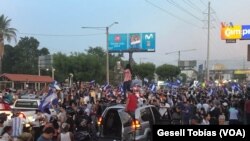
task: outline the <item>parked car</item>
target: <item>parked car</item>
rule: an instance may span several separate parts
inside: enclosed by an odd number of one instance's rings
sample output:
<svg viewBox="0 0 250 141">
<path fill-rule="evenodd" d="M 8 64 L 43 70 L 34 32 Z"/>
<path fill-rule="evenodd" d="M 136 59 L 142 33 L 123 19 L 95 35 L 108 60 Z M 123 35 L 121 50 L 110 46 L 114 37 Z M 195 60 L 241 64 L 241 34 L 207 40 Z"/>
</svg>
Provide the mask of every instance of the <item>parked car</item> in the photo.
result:
<svg viewBox="0 0 250 141">
<path fill-rule="evenodd" d="M 100 116 L 98 120 L 99 130 L 99 141 L 108 141 L 112 140 L 121 141 L 130 141 L 134 140 L 139 141 L 152 141 L 152 126 L 155 124 L 168 124 L 169 122 L 163 119 L 162 118 L 158 110 L 155 106 L 151 105 L 149 105 L 137 108 L 135 112 L 135 118 L 132 118 L 131 115 L 124 111 L 125 109 L 125 105 L 114 105 L 116 106 L 111 106 L 106 108 L 101 117 Z"/>
</svg>

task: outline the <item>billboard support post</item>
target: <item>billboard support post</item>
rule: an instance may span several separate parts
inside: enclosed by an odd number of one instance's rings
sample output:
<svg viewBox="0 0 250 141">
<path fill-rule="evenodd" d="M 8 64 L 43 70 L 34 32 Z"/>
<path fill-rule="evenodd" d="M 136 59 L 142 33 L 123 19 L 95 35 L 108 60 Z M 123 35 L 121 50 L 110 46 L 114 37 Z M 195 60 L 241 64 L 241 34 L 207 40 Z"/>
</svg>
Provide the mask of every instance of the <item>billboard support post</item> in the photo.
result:
<svg viewBox="0 0 250 141">
<path fill-rule="evenodd" d="M 132 64 L 132 59 L 133 51 L 129 51 L 129 64 Z"/>
</svg>

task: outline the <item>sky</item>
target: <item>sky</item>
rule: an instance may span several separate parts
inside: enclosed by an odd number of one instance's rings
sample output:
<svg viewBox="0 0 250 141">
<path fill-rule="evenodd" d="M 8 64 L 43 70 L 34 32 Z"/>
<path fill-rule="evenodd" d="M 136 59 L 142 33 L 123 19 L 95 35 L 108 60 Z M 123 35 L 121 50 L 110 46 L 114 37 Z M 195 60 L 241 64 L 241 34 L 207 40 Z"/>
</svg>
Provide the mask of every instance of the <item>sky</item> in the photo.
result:
<svg viewBox="0 0 250 141">
<path fill-rule="evenodd" d="M 90 47 L 103 47 L 106 51 L 106 41 L 105 28 L 114 22 L 119 22 L 108 29 L 110 33 L 114 34 L 119 33 L 137 33 L 154 32 L 156 35 L 156 41 L 155 52 L 143 52 L 133 54 L 134 60 L 138 63 L 152 62 L 158 66 L 164 64 L 177 64 L 178 56 L 178 51 L 180 51 L 180 60 L 197 60 L 197 64 L 204 63 L 207 58 L 208 24 L 208 0 L 0 0 L 0 15 L 4 15 L 11 19 L 11 27 L 17 28 L 17 39 L 27 36 L 36 38 L 40 43 L 39 48 L 45 47 L 49 49 L 50 53 L 54 53 L 61 52 L 67 54 L 74 52 L 84 52 Z M 221 63 L 223 59 L 227 68 L 233 67 L 242 68 L 250 66 L 247 61 L 247 46 L 250 41 L 237 40 L 237 43 L 227 43 L 220 38 L 220 34 L 221 22 L 231 22 L 235 25 L 246 25 L 250 24 L 250 17 L 249 10 L 250 0 L 210 0 L 211 4 L 211 22 L 209 54 L 210 68 L 216 63 Z M 82 26 L 93 27 L 104 27 L 99 29 L 83 29 Z M 123 60 L 128 60 L 128 54 L 125 52 Z M 15 46 L 16 43 L 12 42 L 8 44 Z"/>
</svg>

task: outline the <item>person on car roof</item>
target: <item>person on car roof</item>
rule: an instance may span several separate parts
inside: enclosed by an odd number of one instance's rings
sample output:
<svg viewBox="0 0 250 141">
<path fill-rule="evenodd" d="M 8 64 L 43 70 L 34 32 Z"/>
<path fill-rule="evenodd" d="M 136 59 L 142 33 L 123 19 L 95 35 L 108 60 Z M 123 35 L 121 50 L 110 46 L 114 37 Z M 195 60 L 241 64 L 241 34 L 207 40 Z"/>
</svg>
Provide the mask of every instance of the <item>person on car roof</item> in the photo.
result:
<svg viewBox="0 0 250 141">
<path fill-rule="evenodd" d="M 135 91 L 137 91 L 137 88 L 135 87 L 133 87 L 133 89 L 129 91 L 129 93 L 126 103 L 126 107 L 125 111 L 132 115 L 133 116 L 137 107 L 138 101 L 138 99 L 136 95 L 135 96 Z"/>
</svg>

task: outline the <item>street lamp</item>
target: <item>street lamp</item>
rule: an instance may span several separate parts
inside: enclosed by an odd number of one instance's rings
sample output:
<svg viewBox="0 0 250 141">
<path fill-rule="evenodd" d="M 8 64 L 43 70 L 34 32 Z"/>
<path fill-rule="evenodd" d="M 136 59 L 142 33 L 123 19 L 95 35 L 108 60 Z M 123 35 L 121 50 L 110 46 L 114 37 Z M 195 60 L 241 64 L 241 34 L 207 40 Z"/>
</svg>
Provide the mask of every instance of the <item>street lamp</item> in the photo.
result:
<svg viewBox="0 0 250 141">
<path fill-rule="evenodd" d="M 109 37 L 108 39 L 109 32 L 109 28 L 116 24 L 118 24 L 118 22 L 114 22 L 108 26 L 104 27 L 81 27 L 84 28 L 94 28 L 92 29 L 105 28 L 106 30 L 106 51 L 107 49 L 106 54 L 106 80 L 108 84 L 109 82 L 109 50 L 108 49 L 109 45 L 108 41 Z"/>
<path fill-rule="evenodd" d="M 180 56 L 181 51 L 182 52 L 195 51 L 197 49 L 188 49 L 186 50 L 182 50 L 176 51 L 165 53 L 165 55 L 172 54 L 173 53 L 177 53 L 178 51 L 178 63 L 177 64 L 179 68 Z"/>
<path fill-rule="evenodd" d="M 73 73 L 70 73 L 69 76 L 69 87 L 72 87 L 73 81 L 73 75 L 74 77 Z"/>
<path fill-rule="evenodd" d="M 52 78 L 54 81 L 55 70 L 54 66 L 53 68 L 52 66 Z"/>
</svg>

